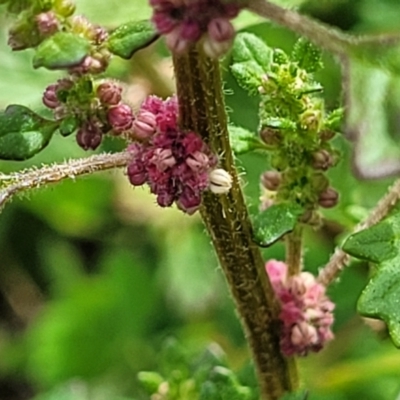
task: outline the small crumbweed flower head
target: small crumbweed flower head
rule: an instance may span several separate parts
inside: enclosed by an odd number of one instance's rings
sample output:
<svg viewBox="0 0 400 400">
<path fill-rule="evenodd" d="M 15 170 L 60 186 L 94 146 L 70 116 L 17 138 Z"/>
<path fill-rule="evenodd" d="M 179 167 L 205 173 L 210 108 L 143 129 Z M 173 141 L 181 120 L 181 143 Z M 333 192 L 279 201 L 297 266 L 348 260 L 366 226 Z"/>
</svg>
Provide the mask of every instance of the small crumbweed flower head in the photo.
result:
<svg viewBox="0 0 400 400">
<path fill-rule="evenodd" d="M 158 31 L 165 36 L 167 46 L 174 52 L 181 53 L 188 49 L 190 45 L 198 41 L 204 36 L 202 43 L 205 53 L 211 57 L 216 58 L 224 54 L 230 47 L 234 37 L 235 32 L 230 20 L 238 15 L 241 8 L 239 4 L 235 2 L 226 2 L 219 0 L 150 0 L 150 4 L 153 8 L 153 15 L 152 19 Z"/>
<path fill-rule="evenodd" d="M 128 167 L 127 174 L 132 185 L 137 186 L 147 183 L 152 193 L 157 196 L 157 203 L 163 207 L 169 207 L 174 203 L 184 212 L 192 214 L 200 207 L 203 191 L 219 185 L 220 193 L 225 193 L 230 188 L 231 178 L 227 172 L 220 169 L 216 169 L 217 159 L 205 142 L 194 132 L 181 130 L 178 125 L 178 105 L 176 97 L 163 100 L 155 96 L 150 96 L 143 103 L 133 125 L 133 138 L 137 141 L 129 146 L 128 150 L 132 155 L 132 160 Z"/>
<path fill-rule="evenodd" d="M 325 293 L 325 287 L 316 281 L 315 277 L 311 274 L 307 272 L 302 272 L 298 275 L 294 276 L 288 276 L 288 269 L 286 264 L 275 260 L 271 260 L 266 263 L 265 267 L 269 277 L 275 293 L 279 300 L 281 308 L 279 317 L 282 323 L 280 344 L 282 352 L 287 356 L 296 355 L 306 356 L 310 351 L 317 352 L 322 349 L 325 343 L 333 339 L 333 335 L 331 328 L 334 319 L 332 312 L 334 308 L 334 304 L 329 300 Z"/>
</svg>

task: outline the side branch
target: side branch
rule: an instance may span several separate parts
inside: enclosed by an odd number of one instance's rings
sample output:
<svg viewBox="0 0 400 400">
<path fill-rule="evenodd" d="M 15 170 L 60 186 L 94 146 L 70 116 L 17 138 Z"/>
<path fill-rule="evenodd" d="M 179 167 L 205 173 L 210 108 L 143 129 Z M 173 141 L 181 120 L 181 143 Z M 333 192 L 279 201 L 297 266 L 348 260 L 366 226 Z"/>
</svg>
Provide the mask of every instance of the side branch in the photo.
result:
<svg viewBox="0 0 400 400">
<path fill-rule="evenodd" d="M 129 162 L 132 156 L 127 152 L 122 152 L 113 154 L 103 154 L 95 155 L 82 159 L 70 160 L 61 164 L 47 165 L 37 169 L 34 168 L 19 172 L 13 173 L 9 175 L 0 174 L 0 209 L 15 195 L 25 191 L 42 187 L 52 183 L 56 183 L 68 178 L 73 179 L 79 176 L 90 174 L 94 172 L 107 170 L 126 166 Z"/>
<path fill-rule="evenodd" d="M 283 8 L 266 0 L 248 0 L 246 7 L 251 11 L 259 15 L 291 30 L 300 35 L 305 37 L 310 41 L 324 49 L 331 52 L 336 55 L 341 56 L 346 55 L 350 52 L 354 52 L 359 46 L 367 50 L 370 45 L 390 46 L 397 45 L 400 41 L 400 34 L 368 35 L 359 36 L 347 34 L 337 29 L 291 10 Z M 371 63 L 376 63 L 372 59 Z"/>
<path fill-rule="evenodd" d="M 356 226 L 353 232 L 354 233 L 370 227 L 383 219 L 390 212 L 400 199 L 400 180 L 397 180 L 389 190 L 387 194 L 382 198 L 368 216 L 367 219 Z M 326 286 L 333 282 L 344 268 L 350 261 L 350 256 L 338 247 L 327 264 L 320 272 L 317 280 L 322 284 Z"/>
</svg>

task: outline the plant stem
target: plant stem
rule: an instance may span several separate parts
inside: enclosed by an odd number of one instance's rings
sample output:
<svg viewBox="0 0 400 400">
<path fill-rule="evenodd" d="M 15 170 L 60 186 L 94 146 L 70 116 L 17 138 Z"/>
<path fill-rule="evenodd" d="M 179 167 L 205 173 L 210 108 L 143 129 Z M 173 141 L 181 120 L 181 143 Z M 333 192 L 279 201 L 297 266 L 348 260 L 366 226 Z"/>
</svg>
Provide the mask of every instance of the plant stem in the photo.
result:
<svg viewBox="0 0 400 400">
<path fill-rule="evenodd" d="M 0 209 L 15 195 L 32 189 L 36 189 L 52 183 L 57 183 L 66 179 L 74 179 L 79 176 L 90 174 L 94 172 L 117 168 L 126 166 L 132 157 L 128 152 L 123 152 L 112 154 L 103 154 L 95 155 L 82 159 L 70 160 L 62 164 L 47 165 L 38 169 L 34 168 L 19 172 L 13 173 L 9 175 L 0 174 Z"/>
<path fill-rule="evenodd" d="M 400 199 L 400 180 L 397 180 L 388 191 L 386 195 L 381 198 L 381 199 L 375 207 L 370 213 L 366 220 L 357 225 L 353 231 L 355 233 L 361 230 L 368 228 L 382 220 L 390 212 Z M 319 273 L 318 280 L 321 284 L 327 286 L 335 280 L 344 268 L 346 264 L 348 264 L 351 257 L 339 248 L 337 248 L 327 264 Z"/>
<path fill-rule="evenodd" d="M 280 351 L 279 341 L 278 308 L 273 290 L 267 276 L 260 250 L 252 240 L 252 229 L 237 175 L 230 146 L 220 72 L 218 61 L 208 59 L 194 47 L 186 55 L 174 56 L 174 64 L 180 110 L 180 122 L 182 129 L 195 131 L 205 140 L 219 157 L 220 166 L 229 172 L 233 179 L 232 188 L 228 194 L 218 196 L 210 192 L 204 193 L 201 214 L 210 235 L 221 266 L 225 274 L 232 296 L 234 300 L 251 349 L 259 381 L 262 400 L 277 400 L 287 391 L 293 390 L 297 385 L 297 375 L 294 361 L 283 356 Z"/>
<path fill-rule="evenodd" d="M 283 8 L 266 0 L 248 0 L 246 7 L 251 11 L 278 24 L 287 28 L 306 38 L 318 46 L 341 57 L 351 53 L 356 56 L 371 64 L 382 68 L 380 57 L 375 58 L 370 54 L 376 54 L 377 51 L 384 51 L 398 45 L 400 41 L 400 34 L 368 35 L 351 35 L 315 20 L 309 17 L 288 9 Z M 364 53 L 370 56 L 365 57 Z"/>
<path fill-rule="evenodd" d="M 302 231 L 303 231 L 302 227 L 298 225 L 293 231 L 285 236 L 286 254 L 286 263 L 288 267 L 288 271 L 290 276 L 299 274 L 302 269 L 303 258 L 302 247 Z"/>
<path fill-rule="evenodd" d="M 338 30 L 291 10 L 283 8 L 266 0 L 249 0 L 247 8 L 255 13 L 289 29 L 305 37 L 317 45 L 337 55 L 342 55 L 347 53 L 350 45 L 354 43 L 357 39 Z"/>
</svg>

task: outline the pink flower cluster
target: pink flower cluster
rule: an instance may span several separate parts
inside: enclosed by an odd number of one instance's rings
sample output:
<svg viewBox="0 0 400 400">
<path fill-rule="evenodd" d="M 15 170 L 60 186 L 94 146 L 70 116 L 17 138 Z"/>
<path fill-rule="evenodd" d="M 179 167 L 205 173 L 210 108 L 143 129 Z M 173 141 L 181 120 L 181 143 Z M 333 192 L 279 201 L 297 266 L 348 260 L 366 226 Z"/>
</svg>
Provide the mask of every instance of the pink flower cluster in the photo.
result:
<svg viewBox="0 0 400 400">
<path fill-rule="evenodd" d="M 317 282 L 314 276 L 307 272 L 303 272 L 295 276 L 288 276 L 288 269 L 286 264 L 275 260 L 271 260 L 267 262 L 265 267 L 274 290 L 280 302 L 281 309 L 279 317 L 282 323 L 281 338 L 280 342 L 282 351 L 285 355 L 290 356 L 295 354 L 303 356 L 307 355 L 309 351 L 317 352 L 322 349 L 326 342 L 333 339 L 333 335 L 331 328 L 334 319 L 332 312 L 334 308 L 334 304 L 329 300 L 325 293 L 325 287 Z"/>
<path fill-rule="evenodd" d="M 145 183 L 149 185 L 151 192 L 157 195 L 157 203 L 164 208 L 170 206 L 175 202 L 179 209 L 189 214 L 194 213 L 200 206 L 202 192 L 209 187 L 210 183 L 209 173 L 217 165 L 217 158 L 199 136 L 193 132 L 184 132 L 178 128 L 178 105 L 175 97 L 163 100 L 155 96 L 150 96 L 143 103 L 133 125 L 134 134 L 139 141 L 130 145 L 128 149 L 132 155 L 132 161 L 128 167 L 128 177 L 133 186 L 139 186 Z"/>
<path fill-rule="evenodd" d="M 223 54 L 230 48 L 235 32 L 230 20 L 238 15 L 241 8 L 239 4 L 233 1 L 229 2 L 221 0 L 150 0 L 150 4 L 154 10 L 152 19 L 158 31 L 165 36 L 167 45 L 171 51 L 178 53 L 184 52 L 189 46 L 202 38 L 203 49 L 208 56 L 216 58 Z"/>
</svg>

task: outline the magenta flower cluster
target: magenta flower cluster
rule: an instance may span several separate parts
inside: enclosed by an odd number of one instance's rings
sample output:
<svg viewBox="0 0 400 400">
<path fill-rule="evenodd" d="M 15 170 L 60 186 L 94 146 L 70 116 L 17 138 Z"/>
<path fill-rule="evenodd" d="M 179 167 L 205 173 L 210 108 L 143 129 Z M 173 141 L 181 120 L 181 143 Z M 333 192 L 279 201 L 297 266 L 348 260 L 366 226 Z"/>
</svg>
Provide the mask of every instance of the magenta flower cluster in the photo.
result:
<svg viewBox="0 0 400 400">
<path fill-rule="evenodd" d="M 189 214 L 193 213 L 200 207 L 202 192 L 210 186 L 210 173 L 217 164 L 217 158 L 199 136 L 193 132 L 183 132 L 178 125 L 178 104 L 175 96 L 164 101 L 156 96 L 150 96 L 143 103 L 133 125 L 134 135 L 138 141 L 132 144 L 128 148 L 132 155 L 132 161 L 128 167 L 128 177 L 133 186 L 139 186 L 147 183 L 152 193 L 157 196 L 157 203 L 164 208 L 170 206 L 175 202 L 179 209 Z"/>
<path fill-rule="evenodd" d="M 93 87 L 91 92 L 87 92 L 84 97 L 80 93 L 83 86 L 89 86 L 86 77 L 72 76 L 69 78 L 64 78 L 57 81 L 57 83 L 49 85 L 46 89 L 43 95 L 43 103 L 49 108 L 53 110 L 55 118 L 60 121 L 69 118 L 73 118 L 78 128 L 76 138 L 78 144 L 85 150 L 95 150 L 101 143 L 104 135 L 108 133 L 115 135 L 119 135 L 123 133 L 127 133 L 132 129 L 135 117 L 130 106 L 122 102 L 122 87 L 115 82 L 110 80 L 106 80 L 94 83 Z"/>
<path fill-rule="evenodd" d="M 310 351 L 317 352 L 322 349 L 325 343 L 333 339 L 333 335 L 331 328 L 334 320 L 332 312 L 334 308 L 334 304 L 329 300 L 325 293 L 325 287 L 316 281 L 315 277 L 311 273 L 303 272 L 295 276 L 288 276 L 288 269 L 286 264 L 275 260 L 271 260 L 267 262 L 265 267 L 274 290 L 279 300 L 281 309 L 279 317 L 282 323 L 280 344 L 282 352 L 288 356 L 295 355 L 306 356 Z"/>
<path fill-rule="evenodd" d="M 237 16 L 241 8 L 239 4 L 233 1 L 229 2 L 218 0 L 150 0 L 150 3 L 154 10 L 152 19 L 158 31 L 165 36 L 166 42 L 171 51 L 178 53 L 184 52 L 192 44 L 202 39 L 203 48 L 206 54 L 211 57 L 216 58 L 225 53 L 230 47 L 235 34 L 234 28 L 230 21 L 233 18 Z"/>
</svg>

